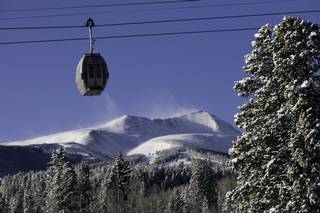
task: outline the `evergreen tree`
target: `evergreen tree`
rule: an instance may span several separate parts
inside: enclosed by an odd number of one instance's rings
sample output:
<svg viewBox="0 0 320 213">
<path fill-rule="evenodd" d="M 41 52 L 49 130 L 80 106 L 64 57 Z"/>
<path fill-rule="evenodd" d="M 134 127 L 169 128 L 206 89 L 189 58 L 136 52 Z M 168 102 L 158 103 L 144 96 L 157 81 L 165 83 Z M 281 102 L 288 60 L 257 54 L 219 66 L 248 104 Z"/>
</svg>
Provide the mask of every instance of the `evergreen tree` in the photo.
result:
<svg viewBox="0 0 320 213">
<path fill-rule="evenodd" d="M 34 199 L 30 190 L 31 189 L 27 189 L 24 191 L 23 204 L 23 213 L 33 213 L 35 212 Z"/>
<path fill-rule="evenodd" d="M 20 195 L 20 193 L 16 195 L 15 195 L 10 198 L 9 205 L 10 213 L 22 213 L 23 211 L 22 212 L 23 207 L 22 203 L 22 199 Z"/>
<path fill-rule="evenodd" d="M 181 194 L 180 190 L 176 189 L 174 189 L 173 192 L 170 197 L 168 205 L 168 213 L 183 213 L 184 211 L 184 200 Z"/>
<path fill-rule="evenodd" d="M 90 212 L 90 194 L 91 186 L 89 178 L 90 178 L 90 170 L 88 165 L 86 162 L 82 162 L 80 166 L 80 168 L 78 178 L 79 196 L 79 201 L 80 213 L 86 213 Z"/>
<path fill-rule="evenodd" d="M 126 206 L 126 201 L 128 200 L 129 190 L 129 186 L 131 174 L 132 171 L 129 165 L 129 162 L 125 160 L 121 152 L 116 159 L 115 162 L 114 166 L 111 168 L 111 172 L 108 183 L 108 187 L 113 193 L 114 204 L 115 206 L 116 212 L 125 212 Z"/>
<path fill-rule="evenodd" d="M 320 50 L 320 39 L 319 26 L 298 18 L 287 17 L 273 29 L 269 25 L 263 26 L 255 36 L 255 40 L 252 44 L 254 49 L 251 54 L 245 57 L 246 65 L 243 70 L 250 76 L 235 83 L 235 89 L 241 97 L 250 97 L 249 101 L 240 108 L 241 112 L 236 115 L 236 124 L 244 130 L 242 136 L 236 140 L 230 153 L 233 157 L 232 166 L 238 175 L 236 189 L 228 193 L 227 212 L 320 212 L 320 186 L 319 182 L 320 172 L 320 126 L 319 122 L 320 114 L 320 82 L 315 73 L 319 70 Z"/>
<path fill-rule="evenodd" d="M 201 212 L 202 213 L 209 213 L 210 211 L 208 203 L 208 200 L 206 198 L 202 201 Z"/>
<path fill-rule="evenodd" d="M 63 190 L 59 193 L 62 199 L 61 203 L 61 209 L 62 209 L 64 213 L 69 213 L 78 212 L 79 208 L 78 203 L 79 205 L 78 198 L 79 198 L 77 182 L 77 177 L 75 172 L 72 166 L 67 162 L 66 162 L 63 167 L 63 174 L 62 181 L 61 185 Z"/>
<path fill-rule="evenodd" d="M 72 167 L 66 161 L 65 156 L 65 152 L 63 148 L 59 148 L 52 156 L 52 158 L 49 164 L 50 165 L 47 172 L 46 187 L 46 194 L 47 192 L 46 201 L 46 211 L 50 213 L 62 212 L 67 213 L 76 212 L 77 196 L 77 182 L 75 173 Z"/>
<path fill-rule="evenodd" d="M 61 184 L 62 180 L 62 176 L 63 166 L 65 162 L 65 153 L 63 148 L 60 148 L 52 155 L 51 160 L 49 163 L 49 167 L 47 171 L 46 180 L 46 212 L 51 213 L 58 212 L 61 208 L 60 202 L 61 202 L 63 198 L 59 195 L 63 189 Z"/>
<path fill-rule="evenodd" d="M 1 192 L 0 195 L 0 213 L 4 213 L 8 212 L 7 204 Z"/>
<path fill-rule="evenodd" d="M 109 183 L 109 179 L 105 178 L 103 178 L 101 182 L 101 186 L 99 189 L 99 193 L 97 197 L 94 196 L 95 199 L 96 197 L 96 202 L 97 204 L 95 208 L 97 208 L 97 212 L 107 212 L 111 211 L 110 208 L 109 203 L 114 201 L 109 198 L 113 195 L 110 195 L 109 188 L 110 187 Z"/>
<path fill-rule="evenodd" d="M 284 90 L 285 96 L 288 100 L 286 106 L 284 114 L 291 115 L 292 123 L 291 121 L 290 136 L 288 142 L 288 146 L 292 160 L 292 163 L 287 171 L 290 182 L 290 198 L 286 209 L 292 212 L 320 212 L 320 78 L 318 74 L 320 67 L 320 35 L 319 26 L 299 19 L 290 19 L 277 30 L 280 32 L 287 31 L 291 29 L 295 29 L 297 33 L 292 39 L 288 46 L 292 51 L 290 56 L 292 58 L 289 64 L 284 66 L 284 70 L 288 71 L 290 70 L 293 76 L 288 77 L 286 90 Z M 288 57 L 288 53 L 283 53 L 279 55 L 277 62 L 279 64 Z M 288 42 L 283 37 L 279 42 Z"/>
<path fill-rule="evenodd" d="M 35 212 L 38 213 L 44 212 L 46 203 L 46 197 L 45 190 L 46 188 L 45 183 L 45 179 L 43 175 L 39 175 L 33 180 L 35 183 L 34 194 L 34 198 Z"/>
<path fill-rule="evenodd" d="M 191 212 L 201 212 L 205 200 L 207 208 L 214 209 L 217 203 L 217 189 L 216 174 L 211 165 L 209 161 L 205 160 L 195 159 L 192 166 L 192 174 L 189 186 L 188 193 L 188 200 L 190 207 Z"/>
</svg>

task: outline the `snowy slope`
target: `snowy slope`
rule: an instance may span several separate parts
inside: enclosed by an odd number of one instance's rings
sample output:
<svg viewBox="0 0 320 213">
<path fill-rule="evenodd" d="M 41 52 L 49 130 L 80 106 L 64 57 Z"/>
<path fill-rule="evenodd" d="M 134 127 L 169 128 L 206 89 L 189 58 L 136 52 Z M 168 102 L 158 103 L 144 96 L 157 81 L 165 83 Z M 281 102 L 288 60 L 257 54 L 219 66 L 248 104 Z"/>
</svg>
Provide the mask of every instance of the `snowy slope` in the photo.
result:
<svg viewBox="0 0 320 213">
<path fill-rule="evenodd" d="M 123 134 L 119 134 L 111 132 L 104 131 L 98 128 L 96 129 L 83 129 L 59 133 L 28 140 L 12 142 L 7 143 L 4 145 L 21 145 L 19 146 L 31 145 L 36 146 L 42 148 L 44 152 L 49 153 L 56 149 L 58 145 L 65 147 L 66 151 L 73 154 L 79 154 L 85 157 L 93 159 L 106 159 L 115 157 L 119 152 L 128 150 L 138 145 L 140 140 L 136 137 Z"/>
<path fill-rule="evenodd" d="M 215 151 L 220 152 L 227 153 L 232 144 L 233 136 L 218 134 L 210 134 L 180 134 L 164 136 L 154 138 L 144 143 L 129 151 L 128 155 L 138 154 L 149 155 L 154 155 L 157 151 L 161 151 L 167 149 L 182 147 L 191 148 L 195 148 Z"/>
<path fill-rule="evenodd" d="M 237 136 L 241 133 L 229 124 L 213 115 L 207 112 L 203 111 L 198 111 L 193 113 L 192 113 L 178 117 L 163 119 L 151 119 L 143 117 L 131 116 L 123 116 L 108 123 L 101 128 L 110 132 L 122 134 L 134 135 L 145 138 L 150 138 L 158 136 L 173 134 L 196 133 L 219 133 L 227 135 Z"/>
<path fill-rule="evenodd" d="M 215 151 L 220 151 L 227 152 L 227 149 L 231 147 L 231 141 L 240 133 L 230 125 L 209 113 L 202 111 L 192 113 L 178 117 L 163 119 L 151 119 L 143 117 L 133 116 L 126 115 L 98 127 L 74 130 L 50 135 L 27 140 L 11 142 L 6 143 L 5 145 L 34 146 L 42 148 L 46 153 L 50 153 L 58 147 L 61 146 L 65 147 L 67 152 L 74 154 L 79 154 L 87 158 L 102 159 L 113 158 L 120 152 L 124 152 L 144 154 L 146 149 L 150 149 L 155 151 L 176 146 L 188 146 L 209 149 Z"/>
</svg>

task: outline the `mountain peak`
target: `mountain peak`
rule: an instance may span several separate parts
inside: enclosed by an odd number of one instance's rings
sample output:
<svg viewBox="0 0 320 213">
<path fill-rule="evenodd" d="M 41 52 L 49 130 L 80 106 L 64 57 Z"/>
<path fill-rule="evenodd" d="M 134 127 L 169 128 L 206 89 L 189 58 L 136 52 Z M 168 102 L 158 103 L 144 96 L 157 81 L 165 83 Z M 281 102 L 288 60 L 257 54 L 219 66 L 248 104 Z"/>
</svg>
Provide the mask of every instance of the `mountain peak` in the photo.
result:
<svg viewBox="0 0 320 213">
<path fill-rule="evenodd" d="M 176 143 L 195 146 L 200 146 L 200 142 L 194 143 L 197 141 L 203 141 L 205 147 L 211 147 L 207 143 L 215 145 L 210 148 L 214 151 L 217 147 L 217 143 L 224 141 L 223 148 L 231 146 L 231 140 L 240 134 L 237 130 L 227 123 L 206 111 L 200 110 L 182 116 L 164 119 L 151 119 L 146 117 L 125 115 L 113 120 L 102 126 L 82 129 L 59 133 L 33 139 L 8 143 L 5 145 L 41 145 L 46 144 L 50 145 L 57 144 L 65 147 L 67 152 L 84 155 L 99 159 L 116 156 L 120 152 L 127 152 L 143 143 L 159 137 L 165 136 L 165 144 L 173 142 Z M 176 137 L 176 140 L 171 139 Z M 183 136 L 178 136 L 182 134 Z"/>
<path fill-rule="evenodd" d="M 240 134 L 241 133 L 232 126 L 226 122 L 220 119 L 214 115 L 206 111 L 200 110 L 182 116 L 180 117 L 193 122 L 211 128 L 213 132 L 223 134 L 236 136 Z"/>
<path fill-rule="evenodd" d="M 204 110 L 196 110 L 198 111 L 191 112 L 187 114 L 186 114 L 182 116 L 193 115 L 199 115 L 206 116 L 215 117 L 215 116 L 208 112 Z"/>
</svg>

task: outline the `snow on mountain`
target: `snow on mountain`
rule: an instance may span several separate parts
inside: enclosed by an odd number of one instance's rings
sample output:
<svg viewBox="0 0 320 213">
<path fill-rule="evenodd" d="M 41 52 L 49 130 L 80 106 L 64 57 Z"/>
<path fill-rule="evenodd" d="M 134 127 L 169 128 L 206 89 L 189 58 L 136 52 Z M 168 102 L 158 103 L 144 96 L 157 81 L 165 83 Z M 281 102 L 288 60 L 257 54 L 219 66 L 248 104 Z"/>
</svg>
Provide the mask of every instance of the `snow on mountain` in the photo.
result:
<svg viewBox="0 0 320 213">
<path fill-rule="evenodd" d="M 143 117 L 131 116 L 126 115 L 112 121 L 103 126 L 102 125 L 102 129 L 108 130 L 110 132 L 120 133 L 121 134 L 138 135 L 145 138 L 164 135 L 172 134 L 195 133 L 219 133 L 223 134 L 236 136 L 240 134 L 238 130 L 237 130 L 229 124 L 213 115 L 207 112 L 203 111 L 198 111 L 192 113 L 177 117 L 164 119 L 151 119 Z"/>
<path fill-rule="evenodd" d="M 68 153 L 79 154 L 85 157 L 93 159 L 106 159 L 115 157 L 119 152 L 128 150 L 135 147 L 139 144 L 139 138 L 132 136 L 110 132 L 104 131 L 98 128 L 94 129 L 88 128 L 90 129 L 83 129 L 59 133 L 27 140 L 6 143 L 5 145 L 18 145 L 23 146 L 30 145 L 42 148 L 46 153 L 51 152 L 57 148 L 56 146 L 59 145 L 64 147 Z"/>
<path fill-rule="evenodd" d="M 87 158 L 96 159 L 103 159 L 114 158 L 119 152 L 123 152 L 131 154 L 146 154 L 153 153 L 159 150 L 167 149 L 172 147 L 183 146 L 207 149 L 215 151 L 227 152 L 231 145 L 231 141 L 235 139 L 240 133 L 232 126 L 207 112 L 199 111 L 178 117 L 163 119 L 150 119 L 145 117 L 131 116 L 126 115 L 98 127 L 81 129 L 63 132 L 50 135 L 27 140 L 10 142 L 4 145 L 33 146 L 40 147 L 44 152 L 50 153 L 59 146 L 63 146 L 68 153 L 79 154 Z"/>
<path fill-rule="evenodd" d="M 188 114 L 181 117 L 183 119 L 187 120 L 200 126 L 202 126 L 202 128 L 208 128 L 210 129 L 209 133 L 216 133 L 233 136 L 237 136 L 241 133 L 232 126 L 226 122 L 207 112 L 203 111 L 199 111 L 197 112 Z"/>
<path fill-rule="evenodd" d="M 206 134 L 176 134 L 164 136 L 157 137 L 150 140 L 144 143 L 129 151 L 128 155 L 138 154 L 149 155 L 155 155 L 157 151 L 160 151 L 168 149 L 181 147 L 202 149 L 215 151 L 220 152 L 227 153 L 232 144 L 233 136 L 218 134 Z"/>
</svg>

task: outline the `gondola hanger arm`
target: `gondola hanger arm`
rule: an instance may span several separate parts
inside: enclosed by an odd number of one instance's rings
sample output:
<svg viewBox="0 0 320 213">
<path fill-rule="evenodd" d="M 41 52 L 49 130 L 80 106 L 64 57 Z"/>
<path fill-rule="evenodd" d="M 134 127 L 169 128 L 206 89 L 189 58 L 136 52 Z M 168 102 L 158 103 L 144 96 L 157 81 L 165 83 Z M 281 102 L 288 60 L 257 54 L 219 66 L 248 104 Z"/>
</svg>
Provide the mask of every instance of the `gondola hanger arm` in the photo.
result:
<svg viewBox="0 0 320 213">
<path fill-rule="evenodd" d="M 92 54 L 94 50 L 94 46 L 95 40 L 93 37 L 93 32 L 92 28 L 96 25 L 95 24 L 92 18 L 90 18 L 86 21 L 85 26 L 88 28 L 89 32 L 89 42 L 90 54 Z"/>
</svg>

